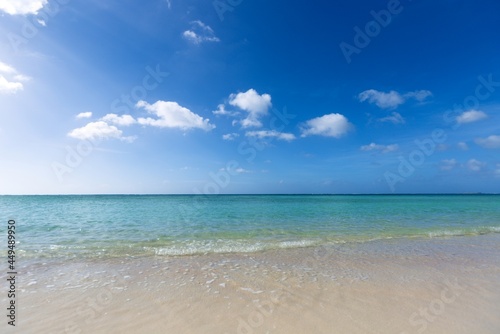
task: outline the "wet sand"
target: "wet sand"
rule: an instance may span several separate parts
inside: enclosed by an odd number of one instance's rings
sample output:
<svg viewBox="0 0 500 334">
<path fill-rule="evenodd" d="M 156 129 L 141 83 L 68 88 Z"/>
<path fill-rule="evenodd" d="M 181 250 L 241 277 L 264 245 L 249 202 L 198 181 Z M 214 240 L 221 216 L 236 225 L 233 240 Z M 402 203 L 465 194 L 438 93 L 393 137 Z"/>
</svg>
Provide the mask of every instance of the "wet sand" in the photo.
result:
<svg viewBox="0 0 500 334">
<path fill-rule="evenodd" d="M 20 266 L 17 324 L 15 331 L 4 323 L 0 325 L 2 332 L 37 333 L 292 333 L 500 333 L 500 234 L 482 236 L 405 240 L 388 240 L 317 247 L 242 254 L 225 254 L 173 257 L 155 257 L 65 260 L 19 260 Z M 7 305 L 6 296 L 2 295 L 0 305 Z"/>
</svg>

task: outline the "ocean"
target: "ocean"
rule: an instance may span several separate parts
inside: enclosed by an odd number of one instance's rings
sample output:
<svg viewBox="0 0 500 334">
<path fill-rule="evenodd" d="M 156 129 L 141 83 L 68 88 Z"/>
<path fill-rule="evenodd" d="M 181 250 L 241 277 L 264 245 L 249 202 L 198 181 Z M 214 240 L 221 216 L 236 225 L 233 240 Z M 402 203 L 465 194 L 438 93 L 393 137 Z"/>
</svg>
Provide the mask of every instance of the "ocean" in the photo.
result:
<svg viewBox="0 0 500 334">
<path fill-rule="evenodd" d="M 0 211 L 4 221 L 0 229 L 2 233 L 6 231 L 8 219 L 16 220 L 17 256 L 28 259 L 53 258 L 100 258 L 155 255 L 160 256 L 175 256 L 220 253 L 250 253 L 275 249 L 299 248 L 332 244 L 361 243 L 387 239 L 444 238 L 500 233 L 500 195 L 215 195 L 211 196 L 195 195 L 50 195 L 44 196 L 0 196 Z"/>
</svg>

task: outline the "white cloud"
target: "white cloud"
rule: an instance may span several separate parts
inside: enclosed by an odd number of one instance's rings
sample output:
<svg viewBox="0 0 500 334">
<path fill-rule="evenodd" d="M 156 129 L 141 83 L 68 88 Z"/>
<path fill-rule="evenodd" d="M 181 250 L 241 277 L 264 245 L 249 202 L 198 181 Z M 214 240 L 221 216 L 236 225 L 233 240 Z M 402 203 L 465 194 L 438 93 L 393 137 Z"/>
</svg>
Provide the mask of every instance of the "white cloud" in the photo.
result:
<svg viewBox="0 0 500 334">
<path fill-rule="evenodd" d="M 469 170 L 474 171 L 476 172 L 481 171 L 482 168 L 486 166 L 486 163 L 479 161 L 475 159 L 470 159 L 466 164 L 466 166 Z"/>
<path fill-rule="evenodd" d="M 229 111 L 226 110 L 224 104 L 219 104 L 217 110 L 211 112 L 215 115 L 220 116 L 235 116 L 239 115 L 239 112 Z"/>
<path fill-rule="evenodd" d="M 241 174 L 246 173 L 250 173 L 252 172 L 243 168 L 240 167 L 236 169 L 235 172 Z"/>
<path fill-rule="evenodd" d="M 428 97 L 432 96 L 432 94 L 430 91 L 426 90 L 416 90 L 418 91 L 409 92 L 405 94 L 404 95 L 405 98 L 413 98 L 416 100 L 420 102 L 422 102 Z"/>
<path fill-rule="evenodd" d="M 153 104 L 149 104 L 144 101 L 139 101 L 136 106 L 144 109 L 158 117 L 159 118 L 138 118 L 138 124 L 167 128 L 178 128 L 184 130 L 198 128 L 207 131 L 214 129 L 215 125 L 210 124 L 209 119 L 204 119 L 200 116 L 181 106 L 177 102 L 163 101 L 159 100 Z"/>
<path fill-rule="evenodd" d="M 24 85 L 19 81 L 27 81 L 31 79 L 30 77 L 20 74 L 19 74 L 15 68 L 5 63 L 0 62 L 0 73 L 4 73 L 0 75 L 0 94 L 14 94 L 24 89 Z M 11 76 L 11 79 L 7 78 Z"/>
<path fill-rule="evenodd" d="M 222 136 L 223 140 L 230 141 L 234 140 L 235 138 L 239 137 L 239 134 L 237 133 L 228 133 L 230 134 L 225 134 Z"/>
<path fill-rule="evenodd" d="M 378 120 L 381 122 L 389 122 L 395 124 L 404 124 L 405 122 L 404 118 L 398 113 L 396 112 L 392 112 L 390 116 L 387 116 Z"/>
<path fill-rule="evenodd" d="M 112 138 L 130 142 L 135 141 L 135 137 L 124 137 L 123 132 L 114 126 L 110 125 L 103 121 L 98 121 L 89 123 L 83 127 L 75 129 L 68 133 L 68 136 L 78 139 L 85 140 L 91 140 L 112 139 Z"/>
<path fill-rule="evenodd" d="M 199 44 L 203 41 L 202 37 L 198 36 L 195 32 L 190 30 L 187 30 L 183 32 L 183 37 L 188 40 L 194 43 L 195 44 Z"/>
<path fill-rule="evenodd" d="M 457 160 L 455 159 L 445 159 L 441 161 L 441 164 L 440 169 L 444 171 L 448 171 L 454 169 L 458 164 Z"/>
<path fill-rule="evenodd" d="M 496 135 L 492 135 L 486 138 L 479 138 L 475 140 L 475 143 L 485 148 L 489 148 L 493 149 L 500 148 L 500 136 Z"/>
<path fill-rule="evenodd" d="M 246 173 L 252 173 L 252 171 L 244 169 L 245 168 L 239 167 L 233 170 L 229 170 L 229 169 L 222 167 L 224 168 L 220 168 L 219 171 L 223 171 L 234 172 L 241 174 Z"/>
<path fill-rule="evenodd" d="M 243 128 L 256 127 L 262 127 L 262 123 L 259 121 L 253 118 L 246 118 L 241 121 L 241 124 Z"/>
<path fill-rule="evenodd" d="M 219 42 L 220 40 L 215 34 L 212 28 L 202 22 L 198 20 L 191 22 L 191 29 L 183 32 L 183 37 L 189 41 L 195 44 L 199 44 L 203 42 Z"/>
<path fill-rule="evenodd" d="M 261 139 L 266 138 L 275 138 L 279 140 L 290 141 L 294 140 L 296 139 L 295 135 L 294 135 L 290 133 L 285 133 L 279 132 L 275 130 L 263 130 L 259 131 L 249 131 L 244 134 L 248 137 L 256 137 Z"/>
<path fill-rule="evenodd" d="M 494 172 L 496 177 L 500 177 L 500 164 L 497 164 L 496 166 L 496 170 Z"/>
<path fill-rule="evenodd" d="M 92 112 L 88 111 L 90 112 L 85 112 L 79 113 L 76 117 L 77 119 L 90 118 L 92 117 Z"/>
<path fill-rule="evenodd" d="M 332 113 L 323 116 L 308 120 L 302 128 L 302 138 L 311 135 L 316 135 L 339 138 L 344 135 L 351 130 L 353 126 L 346 117 L 340 114 L 336 113 Z"/>
<path fill-rule="evenodd" d="M 387 153 L 395 151 L 399 149 L 399 147 L 397 144 L 385 145 L 374 144 L 373 142 L 368 145 L 361 146 L 360 150 L 361 149 L 363 151 L 380 151 L 383 153 Z"/>
<path fill-rule="evenodd" d="M 13 76 L 14 80 L 19 81 L 30 81 L 31 79 L 31 77 L 21 74 L 17 74 Z"/>
<path fill-rule="evenodd" d="M 387 93 L 382 92 L 375 90 L 372 89 L 361 92 L 358 97 L 361 102 L 368 100 L 369 103 L 376 104 L 379 108 L 386 109 L 392 109 L 397 107 L 405 102 L 405 99 L 399 93 L 395 91 L 391 91 Z"/>
<path fill-rule="evenodd" d="M 467 150 L 469 149 L 468 145 L 464 142 L 459 142 L 457 145 L 458 148 L 462 150 Z"/>
<path fill-rule="evenodd" d="M 470 110 L 464 112 L 456 118 L 457 123 L 462 124 L 476 122 L 488 118 L 487 114 L 481 111 L 475 110 Z"/>
<path fill-rule="evenodd" d="M 166 0 L 167 5 L 168 9 L 171 9 L 171 0 Z"/>
<path fill-rule="evenodd" d="M 240 122 L 243 128 L 254 127 L 261 127 L 262 125 L 260 118 L 268 114 L 268 110 L 272 105 L 271 101 L 271 97 L 269 94 L 265 94 L 259 95 L 256 90 L 250 88 L 247 92 L 235 94 L 230 94 L 229 104 L 237 107 L 247 112 L 248 112 L 248 116 Z"/>
<path fill-rule="evenodd" d="M 394 109 L 403 104 L 409 99 L 412 98 L 422 103 L 427 97 L 432 96 L 432 92 L 425 90 L 420 90 L 401 94 L 396 91 L 392 90 L 388 92 L 383 92 L 371 89 L 361 92 L 358 96 L 359 100 L 362 102 L 366 101 L 377 106 L 382 109 Z"/>
<path fill-rule="evenodd" d="M 129 126 L 136 123 L 136 121 L 132 116 L 128 115 L 123 115 L 119 116 L 115 114 L 111 113 L 104 116 L 101 120 L 110 123 L 117 125 L 124 126 Z"/>
<path fill-rule="evenodd" d="M 36 15 L 39 10 L 43 8 L 43 6 L 47 4 L 48 0 L 0 0 L 0 10 L 8 14 L 13 15 L 21 15 L 32 14 Z"/>
<path fill-rule="evenodd" d="M 13 74 L 15 74 L 17 71 L 11 66 L 0 61 L 0 73 Z"/>
<path fill-rule="evenodd" d="M 7 94 L 13 94 L 24 89 L 24 87 L 22 83 L 9 81 L 2 75 L 0 75 L 0 93 Z"/>
</svg>

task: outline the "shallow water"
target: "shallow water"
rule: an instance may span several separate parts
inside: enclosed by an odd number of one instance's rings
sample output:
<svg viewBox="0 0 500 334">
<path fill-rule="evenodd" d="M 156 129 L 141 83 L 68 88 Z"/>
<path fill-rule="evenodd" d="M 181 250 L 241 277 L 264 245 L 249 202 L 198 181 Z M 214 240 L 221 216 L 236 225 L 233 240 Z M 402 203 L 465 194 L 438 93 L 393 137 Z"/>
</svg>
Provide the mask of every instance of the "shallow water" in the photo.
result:
<svg viewBox="0 0 500 334">
<path fill-rule="evenodd" d="M 381 195 L 331 196 L 309 195 L 223 195 L 219 196 L 127 195 L 70 196 L 0 196 L 0 206 L 5 222 L 0 228 L 5 229 L 7 219 L 15 219 L 18 229 L 17 248 L 22 256 L 29 258 L 54 257 L 103 257 L 153 255 L 169 256 L 220 253 L 249 253 L 264 250 L 313 246 L 396 238 L 429 238 L 500 233 L 500 195 L 403 195 L 393 196 Z"/>
<path fill-rule="evenodd" d="M 17 330 L 23 333 L 366 333 L 498 333 L 500 329 L 500 196 L 487 195 L 375 196 L 129 196 L 0 196 L 0 207 L 5 223 L 0 228 L 4 232 L 9 218 L 16 220 Z M 0 305 L 7 305 L 6 294 L 1 294 Z M 2 271 L 0 278 L 4 282 L 7 277 Z M 7 256 L 5 248 L 0 250 L 2 256 Z"/>
<path fill-rule="evenodd" d="M 212 254 L 188 256 L 155 256 L 64 259 L 25 259 L 19 263 L 19 330 L 25 333 L 295 333 L 497 333 L 500 329 L 500 234 L 473 237 L 396 239 L 305 248 L 272 250 L 255 253 Z M 3 295 L 0 301 L 4 305 L 6 301 Z"/>
</svg>

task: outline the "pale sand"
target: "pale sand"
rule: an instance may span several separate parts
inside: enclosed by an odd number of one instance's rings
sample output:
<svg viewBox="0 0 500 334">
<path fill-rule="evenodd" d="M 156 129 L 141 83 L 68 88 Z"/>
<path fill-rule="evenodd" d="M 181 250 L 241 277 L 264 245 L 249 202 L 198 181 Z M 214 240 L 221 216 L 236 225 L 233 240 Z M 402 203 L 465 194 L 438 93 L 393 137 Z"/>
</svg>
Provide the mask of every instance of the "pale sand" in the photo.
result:
<svg viewBox="0 0 500 334">
<path fill-rule="evenodd" d="M 252 254 L 226 254 L 177 257 L 148 257 L 127 259 L 72 261 L 29 264 L 19 278 L 20 290 L 17 333 L 246 333 L 469 333 L 500 333 L 500 235 L 446 239 L 376 241 L 363 244 L 346 244 L 327 247 L 272 251 Z M 0 326 L 2 333 L 12 332 L 3 322 Z M 1 306 L 6 305 L 6 298 L 2 295 Z"/>
</svg>

